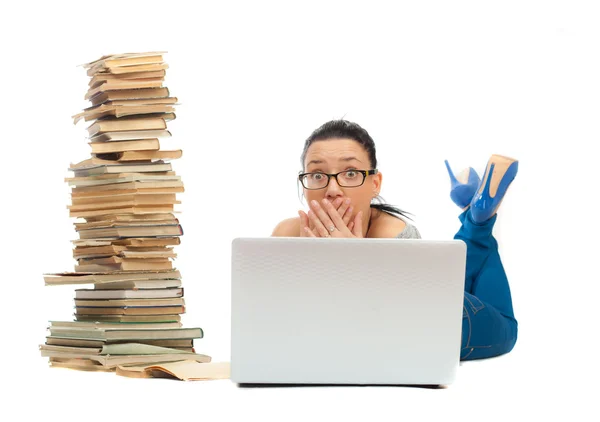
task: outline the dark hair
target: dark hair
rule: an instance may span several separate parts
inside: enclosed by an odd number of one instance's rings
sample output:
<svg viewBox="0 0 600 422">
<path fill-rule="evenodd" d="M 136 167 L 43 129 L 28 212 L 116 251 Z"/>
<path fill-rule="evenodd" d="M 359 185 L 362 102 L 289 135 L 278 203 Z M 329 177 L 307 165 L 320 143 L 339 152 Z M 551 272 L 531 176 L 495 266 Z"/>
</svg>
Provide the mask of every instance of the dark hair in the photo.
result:
<svg viewBox="0 0 600 422">
<path fill-rule="evenodd" d="M 342 138 L 351 139 L 357 142 L 364 148 L 368 155 L 372 169 L 377 168 L 377 164 L 375 143 L 367 131 L 358 124 L 343 119 L 341 120 L 334 120 L 327 122 L 312 132 L 312 134 L 306 139 L 303 151 L 301 157 L 301 165 L 304 169 L 304 163 L 308 149 L 313 142 L 326 140 L 336 138 Z M 409 213 L 384 202 L 382 197 L 378 196 L 375 203 L 371 203 L 370 207 L 398 216 L 402 216 L 410 219 L 407 214 Z"/>
</svg>

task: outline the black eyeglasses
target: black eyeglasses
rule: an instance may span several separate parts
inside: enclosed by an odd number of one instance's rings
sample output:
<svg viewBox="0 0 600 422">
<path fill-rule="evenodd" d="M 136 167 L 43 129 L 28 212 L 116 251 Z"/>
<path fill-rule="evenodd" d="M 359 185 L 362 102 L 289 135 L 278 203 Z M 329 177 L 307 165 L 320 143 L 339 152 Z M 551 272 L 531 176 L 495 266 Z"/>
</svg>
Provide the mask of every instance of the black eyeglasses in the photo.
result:
<svg viewBox="0 0 600 422">
<path fill-rule="evenodd" d="M 331 178 L 334 177 L 340 187 L 358 187 L 364 184 L 364 182 L 367 176 L 377 174 L 378 170 L 377 169 L 367 170 L 358 170 L 352 169 L 333 174 L 319 172 L 301 173 L 298 177 L 304 188 L 310 190 L 315 190 L 322 189 L 327 187 Z"/>
</svg>

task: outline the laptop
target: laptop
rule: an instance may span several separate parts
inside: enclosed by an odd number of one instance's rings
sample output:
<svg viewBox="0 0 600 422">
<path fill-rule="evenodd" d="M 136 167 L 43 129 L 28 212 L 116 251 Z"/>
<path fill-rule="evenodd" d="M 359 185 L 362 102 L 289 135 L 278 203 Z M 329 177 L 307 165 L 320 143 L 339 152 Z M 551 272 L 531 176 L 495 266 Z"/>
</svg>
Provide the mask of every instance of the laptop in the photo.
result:
<svg viewBox="0 0 600 422">
<path fill-rule="evenodd" d="M 232 241 L 231 330 L 231 381 L 240 384 L 416 385 L 434 386 L 451 384 L 455 379 L 460 357 L 464 282 L 466 259 L 466 244 L 458 240 L 436 241 L 416 239 L 268 238 L 237 238 Z"/>
</svg>

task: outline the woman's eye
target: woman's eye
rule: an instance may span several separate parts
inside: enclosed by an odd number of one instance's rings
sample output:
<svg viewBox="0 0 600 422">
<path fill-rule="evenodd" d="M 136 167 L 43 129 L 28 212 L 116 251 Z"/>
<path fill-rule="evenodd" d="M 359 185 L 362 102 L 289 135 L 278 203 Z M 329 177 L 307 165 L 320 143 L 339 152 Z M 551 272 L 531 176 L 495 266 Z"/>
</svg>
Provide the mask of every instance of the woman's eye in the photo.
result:
<svg viewBox="0 0 600 422">
<path fill-rule="evenodd" d="M 318 181 L 320 181 L 323 177 L 323 175 L 319 173 L 315 173 L 311 175 L 312 179 Z"/>
<path fill-rule="evenodd" d="M 352 170 L 346 172 L 346 177 L 351 178 L 353 178 L 357 176 L 357 172 Z"/>
</svg>

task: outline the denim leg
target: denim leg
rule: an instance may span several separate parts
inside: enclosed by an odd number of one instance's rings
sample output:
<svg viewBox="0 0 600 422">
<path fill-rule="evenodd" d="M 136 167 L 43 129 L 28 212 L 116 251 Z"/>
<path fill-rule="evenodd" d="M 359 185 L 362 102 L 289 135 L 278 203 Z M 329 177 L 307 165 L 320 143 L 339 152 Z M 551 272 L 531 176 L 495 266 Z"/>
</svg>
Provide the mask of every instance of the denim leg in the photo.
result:
<svg viewBox="0 0 600 422">
<path fill-rule="evenodd" d="M 497 216 L 495 215 L 484 223 L 475 223 L 470 216 L 469 208 L 458 216 L 461 222 L 461 226 L 454 238 L 465 242 L 467 246 L 467 260 L 465 286 L 465 291 L 472 294 L 473 283 L 482 269 L 490 253 L 498 248 L 497 241 L 493 238 L 492 233 Z"/>
<path fill-rule="evenodd" d="M 460 360 L 469 360 L 487 358 L 504 354 L 510 352 L 516 344 L 518 328 L 517 322 L 514 318 L 506 316 L 499 312 L 496 308 L 485 302 L 480 300 L 475 296 L 465 292 L 463 313 L 462 338 Z"/>
<path fill-rule="evenodd" d="M 459 216 L 462 225 L 454 239 L 463 240 L 467 246 L 467 255 L 461 355 L 461 360 L 483 358 L 495 356 L 509 352 L 513 348 L 517 338 L 517 322 L 514 315 L 510 290 L 508 282 L 498 251 L 498 245 L 492 234 L 493 227 L 496 220 L 496 214 L 485 223 L 477 224 L 471 218 L 468 209 Z"/>
</svg>

